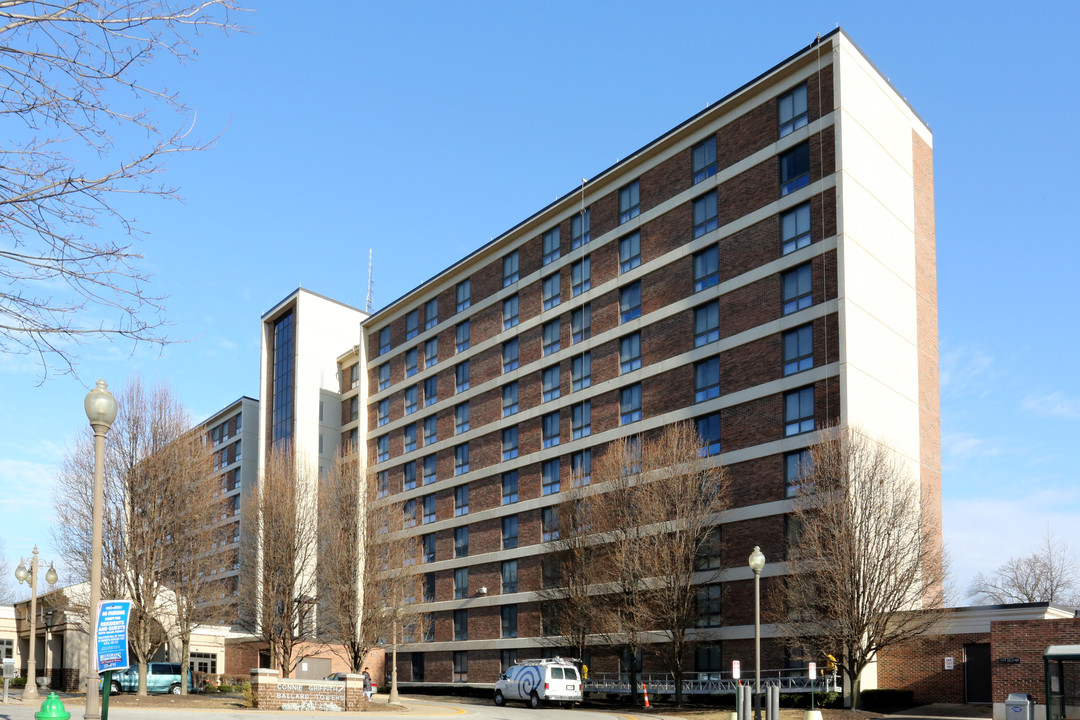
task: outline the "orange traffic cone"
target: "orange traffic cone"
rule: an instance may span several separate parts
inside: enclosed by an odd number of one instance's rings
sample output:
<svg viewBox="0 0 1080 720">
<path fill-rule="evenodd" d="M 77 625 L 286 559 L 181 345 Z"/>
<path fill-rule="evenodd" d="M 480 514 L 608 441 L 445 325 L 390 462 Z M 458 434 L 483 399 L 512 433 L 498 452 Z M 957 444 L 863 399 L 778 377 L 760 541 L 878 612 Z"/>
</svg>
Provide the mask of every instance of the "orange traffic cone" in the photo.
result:
<svg viewBox="0 0 1080 720">
<path fill-rule="evenodd" d="M 647 685 L 644 683 L 641 685 L 643 686 L 644 708 L 649 710 L 651 706 L 650 706 L 647 689 Z"/>
</svg>

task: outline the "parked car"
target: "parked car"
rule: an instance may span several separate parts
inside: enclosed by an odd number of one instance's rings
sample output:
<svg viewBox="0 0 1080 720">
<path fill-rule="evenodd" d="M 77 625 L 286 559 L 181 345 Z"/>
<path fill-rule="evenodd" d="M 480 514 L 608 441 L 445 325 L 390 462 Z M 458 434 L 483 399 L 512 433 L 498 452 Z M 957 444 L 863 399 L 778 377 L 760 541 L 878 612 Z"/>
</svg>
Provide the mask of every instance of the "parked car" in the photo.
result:
<svg viewBox="0 0 1080 720">
<path fill-rule="evenodd" d="M 494 698 L 495 705 L 502 706 L 509 700 L 523 700 L 530 708 L 537 708 L 543 703 L 558 703 L 569 704 L 581 702 L 583 698 L 582 681 L 578 670 L 571 660 L 560 658 L 523 660 L 511 666 L 501 675 L 495 685 Z"/>
<path fill-rule="evenodd" d="M 180 664 L 176 663 L 152 662 L 148 664 L 147 689 L 148 693 L 162 693 L 181 694 Z M 131 668 L 113 673 L 110 688 L 111 694 L 119 694 L 125 692 L 137 692 L 139 682 L 139 673 L 137 665 Z M 192 674 L 189 668 L 187 680 L 189 693 L 195 693 Z"/>
</svg>

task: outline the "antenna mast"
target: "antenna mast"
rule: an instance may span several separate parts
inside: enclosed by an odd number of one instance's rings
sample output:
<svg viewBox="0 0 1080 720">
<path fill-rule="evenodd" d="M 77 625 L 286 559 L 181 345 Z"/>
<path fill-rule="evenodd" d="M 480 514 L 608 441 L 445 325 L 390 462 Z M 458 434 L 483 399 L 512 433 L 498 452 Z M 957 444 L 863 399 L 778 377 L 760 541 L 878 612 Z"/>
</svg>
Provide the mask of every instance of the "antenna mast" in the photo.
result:
<svg viewBox="0 0 1080 720">
<path fill-rule="evenodd" d="M 369 256 L 368 279 L 366 303 L 365 311 L 369 314 L 372 312 L 373 306 L 373 293 L 374 289 L 373 272 L 373 250 L 369 248 Z"/>
</svg>

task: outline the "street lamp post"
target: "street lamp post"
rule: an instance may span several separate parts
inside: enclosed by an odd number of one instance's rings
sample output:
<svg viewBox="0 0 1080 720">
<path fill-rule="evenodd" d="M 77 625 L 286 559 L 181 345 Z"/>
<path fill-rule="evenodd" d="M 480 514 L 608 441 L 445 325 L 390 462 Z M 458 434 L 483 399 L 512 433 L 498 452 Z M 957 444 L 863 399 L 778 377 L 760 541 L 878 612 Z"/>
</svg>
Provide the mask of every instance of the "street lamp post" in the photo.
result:
<svg viewBox="0 0 1080 720">
<path fill-rule="evenodd" d="M 759 547 L 755 546 L 753 551 L 749 558 L 749 565 L 754 574 L 754 589 L 755 665 L 755 720 L 760 720 L 761 712 L 760 665 L 760 574 L 765 565 L 766 559 Z"/>
<path fill-rule="evenodd" d="M 84 406 L 90 425 L 94 432 L 94 447 L 95 459 L 93 500 L 92 559 L 90 577 L 89 619 L 91 627 L 90 641 L 88 646 L 87 685 L 85 716 L 86 720 L 100 720 L 100 712 L 96 666 L 96 611 L 101 599 L 102 537 L 104 482 L 104 461 L 105 437 L 117 413 L 117 403 L 103 378 L 96 381 L 96 387 L 87 394 L 84 400 Z"/>
<path fill-rule="evenodd" d="M 26 582 L 30 584 L 31 593 L 30 616 L 30 632 L 27 677 L 27 682 L 22 696 L 23 700 L 33 702 L 39 700 L 39 694 L 37 690 L 37 673 L 36 650 L 37 581 L 39 572 L 38 549 L 35 544 L 29 569 L 25 566 L 25 559 L 20 559 L 20 563 L 15 572 L 15 576 L 20 583 Z M 46 574 L 46 580 L 49 585 L 55 584 L 58 578 L 56 571 L 50 562 L 50 567 Z"/>
</svg>

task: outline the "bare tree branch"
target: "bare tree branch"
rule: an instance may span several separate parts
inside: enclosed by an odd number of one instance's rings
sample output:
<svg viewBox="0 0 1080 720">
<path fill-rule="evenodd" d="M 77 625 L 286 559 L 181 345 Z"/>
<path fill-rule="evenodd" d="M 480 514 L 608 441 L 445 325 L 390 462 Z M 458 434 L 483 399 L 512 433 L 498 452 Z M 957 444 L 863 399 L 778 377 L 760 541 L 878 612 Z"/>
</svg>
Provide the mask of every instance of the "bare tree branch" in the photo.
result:
<svg viewBox="0 0 1080 720">
<path fill-rule="evenodd" d="M 163 298 L 148 291 L 149 276 L 140 266 L 141 257 L 130 242 L 106 239 L 118 233 L 133 239 L 138 233 L 131 211 L 120 199 L 127 194 L 176 198 L 176 189 L 155 181 L 169 155 L 205 149 L 213 143 L 192 140 L 193 114 L 175 92 L 142 83 L 138 73 L 162 54 L 183 62 L 195 56 L 192 39 L 205 29 L 238 30 L 230 15 L 241 9 L 231 0 L 160 2 L 152 0 L 75 0 L 64 3 L 0 1 L 0 164 L 0 327 L 0 351 L 37 355 L 45 379 L 49 370 L 74 371 L 74 346 L 91 338 L 118 338 L 155 344 L 166 343 Z M 162 130 L 159 122 L 171 117 L 178 130 Z"/>
<path fill-rule="evenodd" d="M 794 571 L 780 580 L 782 604 L 771 612 L 790 645 L 837 656 L 852 688 L 853 707 L 857 707 L 859 674 L 880 650 L 927 632 L 937 616 L 931 611 L 944 605 L 944 567 L 939 528 L 931 525 L 934 513 L 926 511 L 933 499 L 922 496 L 903 459 L 882 442 L 866 437 L 860 430 L 839 429 L 830 432 L 810 451 L 810 467 L 805 468 L 792 519 L 796 526 L 787 551 Z"/>
<path fill-rule="evenodd" d="M 1080 564 L 1066 541 L 1054 537 L 1052 529 L 1048 524 L 1040 545 L 1030 555 L 1010 558 L 990 574 L 978 573 L 968 588 L 967 595 L 982 602 L 993 604 L 1049 602 L 1065 603 L 1073 607 L 1080 607 Z"/>
</svg>

